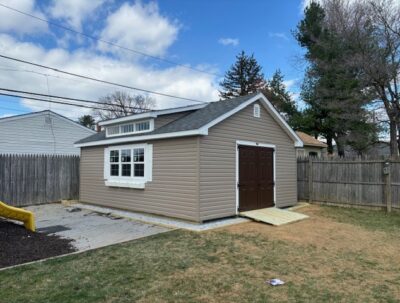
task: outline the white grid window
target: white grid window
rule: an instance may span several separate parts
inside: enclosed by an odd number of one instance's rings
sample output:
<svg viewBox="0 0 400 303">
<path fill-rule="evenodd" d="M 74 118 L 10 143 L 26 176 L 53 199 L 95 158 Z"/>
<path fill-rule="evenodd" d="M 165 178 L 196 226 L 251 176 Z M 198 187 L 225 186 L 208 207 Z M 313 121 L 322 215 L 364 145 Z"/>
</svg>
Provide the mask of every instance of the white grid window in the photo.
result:
<svg viewBox="0 0 400 303">
<path fill-rule="evenodd" d="M 144 148 L 135 148 L 133 149 L 119 149 L 113 150 L 111 149 L 109 153 L 110 157 L 110 176 L 121 177 L 136 177 L 143 178 L 145 175 L 145 152 Z"/>
<path fill-rule="evenodd" d="M 104 177 L 107 185 L 112 186 L 122 186 L 131 184 L 144 184 L 152 179 L 152 144 L 139 144 L 137 145 L 131 145 L 110 147 L 105 149 Z M 133 186 L 125 186 L 126 187 L 135 187 Z"/>
<path fill-rule="evenodd" d="M 154 121 L 152 120 L 145 120 L 147 121 L 143 121 L 117 125 L 106 127 L 106 132 L 107 136 L 116 136 L 124 134 L 131 134 L 143 132 L 148 132 L 153 130 L 154 128 Z"/>
</svg>

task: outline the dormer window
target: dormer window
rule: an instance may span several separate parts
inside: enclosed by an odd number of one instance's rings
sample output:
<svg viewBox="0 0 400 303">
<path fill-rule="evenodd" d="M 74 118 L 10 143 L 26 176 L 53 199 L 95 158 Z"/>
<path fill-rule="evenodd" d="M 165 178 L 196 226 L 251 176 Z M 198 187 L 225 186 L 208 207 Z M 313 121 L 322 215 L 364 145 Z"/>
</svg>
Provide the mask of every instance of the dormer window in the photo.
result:
<svg viewBox="0 0 400 303">
<path fill-rule="evenodd" d="M 154 128 L 154 120 L 144 120 L 146 121 L 141 120 L 143 121 L 134 122 L 123 124 L 111 126 L 106 127 L 106 133 L 107 137 L 122 135 L 139 133 L 152 131 Z"/>
</svg>

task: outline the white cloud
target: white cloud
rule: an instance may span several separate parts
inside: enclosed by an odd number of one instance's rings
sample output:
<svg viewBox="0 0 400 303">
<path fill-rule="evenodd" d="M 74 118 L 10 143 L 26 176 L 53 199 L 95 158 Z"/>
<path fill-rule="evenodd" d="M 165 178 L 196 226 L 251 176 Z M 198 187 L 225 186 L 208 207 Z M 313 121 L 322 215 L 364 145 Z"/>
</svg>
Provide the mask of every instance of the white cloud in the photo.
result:
<svg viewBox="0 0 400 303">
<path fill-rule="evenodd" d="M 107 0 L 92 0 L 88 1 L 80 0 L 52 0 L 51 4 L 48 10 L 50 15 L 54 18 L 58 18 L 64 20 L 75 29 L 80 30 L 82 26 L 82 22 L 86 17 L 91 16 L 95 10 L 101 6 Z"/>
<path fill-rule="evenodd" d="M 291 79 L 283 81 L 283 83 L 287 90 L 291 90 L 293 87 L 294 86 L 298 84 L 298 80 L 297 78 L 295 79 Z"/>
<path fill-rule="evenodd" d="M 151 2 L 146 5 L 138 1 L 133 4 L 125 3 L 114 12 L 107 17 L 106 25 L 101 34 L 101 38 L 108 41 L 150 54 L 160 56 L 164 55 L 169 46 L 176 40 L 180 26 L 177 21 L 171 20 L 160 14 L 158 6 L 155 2 Z M 98 48 L 105 51 L 119 52 L 119 49 L 108 46 L 100 43 Z"/>
<path fill-rule="evenodd" d="M 48 28 L 46 23 L 36 20 L 13 11 L 8 9 L 4 7 L 0 7 L 0 32 L 10 32 L 18 34 L 29 34 L 39 32 L 45 32 Z M 1 3 L 5 5 L 30 14 L 37 16 L 41 18 L 45 18 L 41 11 L 35 8 L 35 0 L 20 0 L 16 1 L 10 0 L 2 0 Z"/>
<path fill-rule="evenodd" d="M 235 38 L 221 38 L 217 41 L 221 44 L 226 46 L 230 45 L 235 46 L 239 45 L 239 39 Z"/>
<path fill-rule="evenodd" d="M 9 35 L 0 34 L 0 52 L 24 59 L 76 73 L 123 84 L 190 98 L 207 101 L 218 100 L 217 86 L 213 76 L 192 71 L 182 67 L 172 67 L 162 70 L 158 70 L 151 67 L 146 67 L 136 61 L 127 61 L 98 54 L 90 49 L 82 49 L 71 52 L 58 48 L 48 50 L 36 44 L 28 42 L 22 42 Z M 119 89 L 113 86 L 113 87 L 49 71 L 11 62 L 1 59 L 0 66 L 6 65 L 18 69 L 33 70 L 49 74 L 48 78 L 50 94 L 93 100 L 97 100 L 100 97 Z M 47 93 L 48 89 L 45 76 L 26 72 L 10 72 L 0 72 L 0 82 L 2 86 L 22 90 Z M 91 111 L 65 105 L 51 104 L 51 109 L 61 114 L 74 119 L 81 115 Z M 157 106 L 161 108 L 186 105 L 190 103 L 181 100 L 158 96 L 154 96 L 157 102 Z M 49 108 L 49 104 L 44 102 L 23 100 L 23 105 L 32 110 L 41 110 Z M 134 93 L 129 89 L 128 93 Z"/>
<path fill-rule="evenodd" d="M 281 32 L 271 32 L 267 35 L 269 35 L 269 37 L 282 39 L 288 41 L 289 39 L 287 35 L 285 33 Z"/>
</svg>

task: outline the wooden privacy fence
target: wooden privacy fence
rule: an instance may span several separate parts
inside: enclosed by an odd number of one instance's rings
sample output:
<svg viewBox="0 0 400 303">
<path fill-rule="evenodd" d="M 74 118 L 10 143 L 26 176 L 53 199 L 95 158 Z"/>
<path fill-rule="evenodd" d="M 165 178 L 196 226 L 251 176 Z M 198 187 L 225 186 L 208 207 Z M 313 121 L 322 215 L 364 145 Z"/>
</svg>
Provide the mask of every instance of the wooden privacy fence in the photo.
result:
<svg viewBox="0 0 400 303">
<path fill-rule="evenodd" d="M 393 208 L 400 208 L 400 160 L 392 160 L 330 159 L 308 158 L 301 158 L 297 160 L 298 190 L 298 196 L 299 200 L 304 200 L 320 202 L 343 204 L 363 206 L 386 207 L 389 211 Z"/>
<path fill-rule="evenodd" d="M 79 156 L 41 155 L 0 155 L 0 200 L 14 206 L 22 206 L 39 204 L 58 201 L 64 199 L 79 199 Z"/>
</svg>

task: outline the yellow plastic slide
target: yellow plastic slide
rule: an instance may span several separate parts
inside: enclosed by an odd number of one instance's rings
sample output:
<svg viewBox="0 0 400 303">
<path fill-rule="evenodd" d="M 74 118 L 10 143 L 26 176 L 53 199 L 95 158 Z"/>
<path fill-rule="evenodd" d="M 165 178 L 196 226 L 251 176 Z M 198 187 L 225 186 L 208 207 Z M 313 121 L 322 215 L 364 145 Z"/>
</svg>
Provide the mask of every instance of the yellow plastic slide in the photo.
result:
<svg viewBox="0 0 400 303">
<path fill-rule="evenodd" d="M 0 201 L 0 217 L 4 217 L 10 219 L 20 221 L 24 223 L 25 228 L 34 232 L 35 230 L 35 221 L 33 212 L 29 211 L 23 209 L 10 206 Z"/>
</svg>

